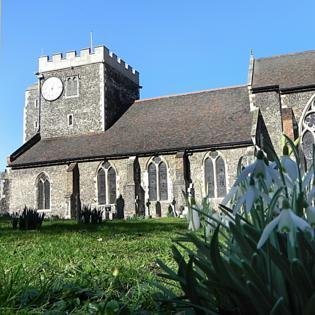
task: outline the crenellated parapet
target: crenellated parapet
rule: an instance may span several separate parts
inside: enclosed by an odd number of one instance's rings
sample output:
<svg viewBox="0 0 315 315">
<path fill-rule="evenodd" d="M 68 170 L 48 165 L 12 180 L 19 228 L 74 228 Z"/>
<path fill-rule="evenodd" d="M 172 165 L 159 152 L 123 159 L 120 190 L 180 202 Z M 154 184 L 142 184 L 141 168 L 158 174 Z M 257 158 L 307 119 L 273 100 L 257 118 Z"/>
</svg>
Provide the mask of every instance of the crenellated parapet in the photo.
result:
<svg viewBox="0 0 315 315">
<path fill-rule="evenodd" d="M 64 56 L 62 53 L 55 54 L 50 58 L 47 56 L 43 56 L 39 58 L 39 73 L 57 70 L 73 67 L 86 65 L 96 63 L 106 63 L 131 80 L 135 83 L 139 85 L 139 72 L 134 69 L 124 61 L 115 54 L 109 51 L 107 47 L 103 46 L 99 46 L 94 48 L 93 53 L 90 48 L 82 49 L 78 55 L 76 51 L 67 52 Z"/>
</svg>

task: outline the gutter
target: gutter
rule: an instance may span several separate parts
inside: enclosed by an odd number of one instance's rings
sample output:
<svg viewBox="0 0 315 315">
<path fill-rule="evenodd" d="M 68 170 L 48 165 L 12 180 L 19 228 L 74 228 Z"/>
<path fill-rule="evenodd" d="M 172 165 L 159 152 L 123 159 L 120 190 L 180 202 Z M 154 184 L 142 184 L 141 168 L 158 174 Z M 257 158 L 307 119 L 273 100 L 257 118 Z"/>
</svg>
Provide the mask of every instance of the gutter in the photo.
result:
<svg viewBox="0 0 315 315">
<path fill-rule="evenodd" d="M 96 156 L 92 157 L 71 158 L 59 160 L 55 160 L 38 162 L 25 163 L 9 165 L 7 166 L 13 169 L 30 168 L 36 167 L 58 165 L 62 165 L 77 162 L 85 162 L 100 161 L 106 159 L 108 160 L 123 159 L 127 158 L 131 156 L 139 156 L 143 157 L 148 156 L 155 156 L 163 154 L 167 155 L 170 154 L 175 154 L 180 151 L 183 151 L 189 154 L 190 153 L 199 152 L 209 150 L 213 151 L 223 149 L 243 148 L 244 147 L 253 146 L 253 140 L 244 140 L 246 141 L 241 141 L 229 143 L 221 144 L 208 145 L 198 146 L 193 146 L 188 149 L 185 147 L 181 147 L 172 149 L 168 149 L 152 151 L 147 151 L 131 152 L 123 154 L 105 155 Z"/>
<path fill-rule="evenodd" d="M 275 85 L 260 87 L 255 87 L 251 89 L 252 93 L 257 93 L 270 92 L 274 91 L 283 94 L 287 94 L 299 92 L 304 92 L 311 91 L 315 90 L 315 84 L 311 84 L 313 85 L 299 86 L 295 87 L 283 88 L 279 87 L 279 85 Z"/>
</svg>

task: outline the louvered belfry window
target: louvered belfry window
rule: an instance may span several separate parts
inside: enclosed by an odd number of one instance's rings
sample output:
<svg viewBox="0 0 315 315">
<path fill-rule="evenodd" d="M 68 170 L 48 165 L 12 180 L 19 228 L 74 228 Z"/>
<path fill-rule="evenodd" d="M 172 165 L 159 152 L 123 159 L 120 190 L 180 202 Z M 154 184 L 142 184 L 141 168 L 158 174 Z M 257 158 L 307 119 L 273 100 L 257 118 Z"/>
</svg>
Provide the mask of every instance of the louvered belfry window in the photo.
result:
<svg viewBox="0 0 315 315">
<path fill-rule="evenodd" d="M 49 179 L 46 174 L 42 173 L 37 177 L 37 185 L 36 183 L 37 191 L 37 207 L 39 210 L 50 209 L 50 183 Z"/>
<path fill-rule="evenodd" d="M 167 168 L 166 163 L 162 161 L 160 157 L 155 157 L 149 165 L 148 167 L 149 197 L 150 201 L 161 201 L 168 200 L 168 172 Z"/>
<path fill-rule="evenodd" d="M 105 162 L 100 168 L 98 171 L 97 177 L 98 199 L 98 204 L 102 205 L 109 204 L 114 204 L 116 201 L 117 194 L 116 189 L 116 172 L 109 162 Z"/>
<path fill-rule="evenodd" d="M 78 76 L 71 76 L 66 79 L 66 97 L 74 97 L 79 95 L 79 83 Z"/>
<path fill-rule="evenodd" d="M 220 198 L 225 196 L 227 188 L 226 179 L 225 163 L 222 157 L 216 153 L 213 152 L 210 156 L 205 159 L 204 166 L 205 191 L 207 198 Z"/>
</svg>

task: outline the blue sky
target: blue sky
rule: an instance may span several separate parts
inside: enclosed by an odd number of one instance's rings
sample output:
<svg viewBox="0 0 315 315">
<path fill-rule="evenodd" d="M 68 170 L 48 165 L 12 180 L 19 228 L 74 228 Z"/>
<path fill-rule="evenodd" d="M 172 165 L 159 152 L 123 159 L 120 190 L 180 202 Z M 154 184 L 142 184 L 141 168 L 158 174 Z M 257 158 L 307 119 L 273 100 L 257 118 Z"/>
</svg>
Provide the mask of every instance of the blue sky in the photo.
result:
<svg viewBox="0 0 315 315">
<path fill-rule="evenodd" d="M 45 1 L 35 0 L 1 0 L 2 4 L 0 59 L 0 169 L 5 169 L 6 157 L 22 144 L 24 92 L 27 86 L 34 83 L 38 57 L 42 54 L 46 55 L 89 47 L 90 31 L 93 31 L 94 45 L 105 45 L 139 71 L 142 86 L 141 97 L 144 98 L 246 83 L 250 49 L 253 49 L 254 55 L 258 57 L 315 49 L 315 1 L 273 1 L 181 0 L 128 0 L 117 1 L 97 0 L 84 1 L 64 0 Z"/>
</svg>

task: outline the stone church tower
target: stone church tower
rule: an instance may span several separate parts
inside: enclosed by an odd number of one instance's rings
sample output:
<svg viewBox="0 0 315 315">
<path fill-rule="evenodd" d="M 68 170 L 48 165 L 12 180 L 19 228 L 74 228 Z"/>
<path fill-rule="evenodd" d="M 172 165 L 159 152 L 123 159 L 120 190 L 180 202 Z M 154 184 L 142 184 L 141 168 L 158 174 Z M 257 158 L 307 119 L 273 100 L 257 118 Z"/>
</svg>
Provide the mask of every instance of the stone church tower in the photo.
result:
<svg viewBox="0 0 315 315">
<path fill-rule="evenodd" d="M 62 54 L 54 54 L 50 61 L 47 56 L 39 58 L 38 84 L 31 86 L 26 92 L 24 126 L 24 141 L 28 140 L 40 130 L 41 138 L 47 138 L 79 135 L 105 131 L 113 125 L 120 117 L 139 97 L 139 74 L 114 54 L 110 54 L 107 48 L 101 46 L 95 48 L 92 53 L 89 48 L 81 50 L 78 56 L 73 52 L 68 52 L 64 59 Z"/>
</svg>

